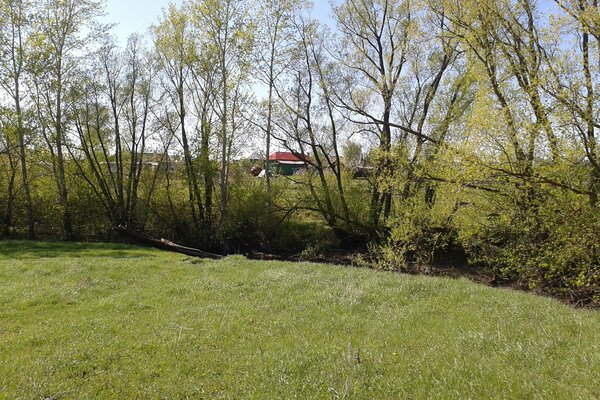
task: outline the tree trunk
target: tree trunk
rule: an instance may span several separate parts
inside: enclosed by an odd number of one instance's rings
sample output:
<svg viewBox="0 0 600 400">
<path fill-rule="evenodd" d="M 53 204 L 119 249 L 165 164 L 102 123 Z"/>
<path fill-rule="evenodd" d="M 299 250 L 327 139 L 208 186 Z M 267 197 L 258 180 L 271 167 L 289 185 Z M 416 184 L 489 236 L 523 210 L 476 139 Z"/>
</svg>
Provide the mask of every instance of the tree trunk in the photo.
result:
<svg viewBox="0 0 600 400">
<path fill-rule="evenodd" d="M 12 157 L 9 152 L 8 157 L 11 168 L 11 174 L 8 182 L 7 193 L 8 198 L 7 199 L 6 207 L 3 220 L 4 228 L 2 234 L 3 237 L 8 238 L 10 235 L 10 230 L 12 223 L 15 196 L 14 193 L 14 189 L 16 177 L 16 168 L 15 161 L 14 163 Z"/>
<path fill-rule="evenodd" d="M 72 220 L 70 209 L 68 202 L 68 190 L 66 180 L 63 147 L 62 106 L 62 75 L 60 71 L 57 77 L 58 81 L 58 85 L 56 103 L 55 139 L 56 143 L 57 167 L 57 186 L 59 194 L 60 203 L 63 210 L 63 226 L 65 234 L 67 240 L 72 241 L 76 238 L 73 231 Z M 62 67 L 59 60 L 58 68 L 59 72 Z"/>
<path fill-rule="evenodd" d="M 222 225 L 226 221 L 228 208 L 228 190 L 227 186 L 228 166 L 228 160 L 227 155 L 228 151 L 227 134 L 228 104 L 227 72 L 225 66 L 225 57 L 223 53 L 222 66 L 223 79 L 222 88 L 223 92 L 222 94 L 223 98 L 221 121 L 221 139 L 222 143 L 221 154 L 220 192 L 220 220 Z"/>
<path fill-rule="evenodd" d="M 21 172 L 22 183 L 24 198 L 27 215 L 28 233 L 27 238 L 30 240 L 35 240 L 36 236 L 33 208 L 31 197 L 27 163 L 26 158 L 26 149 L 25 136 L 20 95 L 20 86 L 17 78 L 15 81 L 15 102 L 17 117 L 17 127 Z"/>
</svg>

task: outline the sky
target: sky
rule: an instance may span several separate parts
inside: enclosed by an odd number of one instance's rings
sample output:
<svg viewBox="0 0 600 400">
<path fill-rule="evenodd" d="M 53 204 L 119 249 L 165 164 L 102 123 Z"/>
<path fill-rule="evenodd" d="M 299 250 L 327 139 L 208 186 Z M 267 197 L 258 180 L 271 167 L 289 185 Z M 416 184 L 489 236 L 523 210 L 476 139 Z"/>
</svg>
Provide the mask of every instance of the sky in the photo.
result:
<svg viewBox="0 0 600 400">
<path fill-rule="evenodd" d="M 121 44 L 125 44 L 129 35 L 136 32 L 145 33 L 152 23 L 156 23 L 164 8 L 166 8 L 170 3 L 181 4 L 183 0 L 107 0 L 107 5 L 105 23 L 116 23 L 113 32 Z M 328 0 L 314 0 L 315 6 L 312 15 L 320 19 L 327 17 L 329 13 L 329 9 Z"/>
<path fill-rule="evenodd" d="M 145 33 L 152 23 L 156 22 L 163 9 L 167 7 L 169 3 L 181 3 L 181 0 L 107 0 L 107 4 L 105 21 L 108 23 L 116 23 L 117 25 L 113 28 L 113 32 L 121 43 L 125 44 L 129 35 L 136 32 Z"/>
</svg>

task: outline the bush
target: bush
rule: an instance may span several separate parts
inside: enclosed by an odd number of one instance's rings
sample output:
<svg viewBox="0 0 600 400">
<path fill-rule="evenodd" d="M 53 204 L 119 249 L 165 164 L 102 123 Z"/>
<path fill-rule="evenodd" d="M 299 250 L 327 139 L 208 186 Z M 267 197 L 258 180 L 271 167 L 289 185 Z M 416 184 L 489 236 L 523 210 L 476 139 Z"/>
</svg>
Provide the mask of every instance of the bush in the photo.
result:
<svg viewBox="0 0 600 400">
<path fill-rule="evenodd" d="M 508 199 L 497 199 L 497 212 L 491 213 L 486 217 L 480 216 L 486 223 L 480 224 L 478 229 L 462 231 L 462 239 L 472 263 L 485 265 L 493 269 L 499 277 L 520 283 L 524 287 L 569 297 L 573 300 L 586 302 L 600 299 L 600 224 L 597 209 L 589 204 L 586 197 L 538 186 L 535 190 L 534 199 L 525 207 L 516 204 Z"/>
<path fill-rule="evenodd" d="M 458 238 L 453 223 L 453 218 L 458 208 L 454 197 L 446 197 L 434 203 L 428 202 L 424 195 L 410 197 L 401 201 L 388 221 L 389 236 L 382 245 L 371 246 L 371 253 L 374 257 L 378 268 L 389 270 L 414 271 L 429 271 L 436 260 L 451 248 Z"/>
</svg>

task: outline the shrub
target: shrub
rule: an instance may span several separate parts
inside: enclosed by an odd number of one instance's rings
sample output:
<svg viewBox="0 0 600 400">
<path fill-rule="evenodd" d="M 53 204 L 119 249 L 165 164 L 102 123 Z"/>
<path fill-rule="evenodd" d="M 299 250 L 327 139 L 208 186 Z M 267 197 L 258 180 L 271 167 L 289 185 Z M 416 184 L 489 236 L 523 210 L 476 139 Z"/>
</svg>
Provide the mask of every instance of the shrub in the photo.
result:
<svg viewBox="0 0 600 400">
<path fill-rule="evenodd" d="M 414 196 L 407 199 L 402 200 L 390 218 L 387 223 L 389 235 L 383 244 L 372 246 L 371 253 L 374 257 L 378 268 L 389 270 L 416 271 L 429 271 L 438 257 L 444 254 L 456 241 L 456 231 L 453 225 L 453 218 L 458 208 L 454 198 L 448 198 L 432 203 L 428 202 L 424 196 Z"/>
<path fill-rule="evenodd" d="M 585 302 L 600 299 L 600 221 L 597 216 L 597 209 L 590 205 L 585 197 L 538 186 L 533 200 L 525 207 L 519 206 L 509 199 L 496 199 L 497 212 L 491 213 L 486 217 L 479 215 L 484 222 L 475 230 L 467 229 L 462 231 L 462 239 L 472 263 L 482 264 L 493 269 L 498 276 L 507 280 L 515 281 L 528 288 L 570 297 L 572 300 Z"/>
</svg>

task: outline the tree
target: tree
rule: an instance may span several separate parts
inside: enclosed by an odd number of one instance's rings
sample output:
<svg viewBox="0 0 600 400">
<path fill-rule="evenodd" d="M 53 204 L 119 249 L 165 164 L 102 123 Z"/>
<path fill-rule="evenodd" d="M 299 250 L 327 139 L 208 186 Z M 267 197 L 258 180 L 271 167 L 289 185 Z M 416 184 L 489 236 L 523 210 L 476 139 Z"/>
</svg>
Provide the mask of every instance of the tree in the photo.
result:
<svg viewBox="0 0 600 400">
<path fill-rule="evenodd" d="M 222 224 L 227 218 L 228 202 L 229 155 L 231 151 L 231 144 L 235 134 L 234 127 L 235 116 L 233 110 L 232 103 L 240 92 L 241 86 L 248 78 L 250 56 L 253 43 L 253 27 L 248 2 L 238 0 L 206 0 L 191 3 L 194 24 L 200 33 L 203 46 L 215 57 L 214 61 L 217 67 L 219 87 L 213 106 L 220 119 L 219 139 L 220 143 L 220 220 Z"/>
<path fill-rule="evenodd" d="M 575 135 L 574 141 L 583 152 L 590 165 L 590 176 L 588 187 L 582 190 L 588 192 L 589 201 L 593 205 L 597 204 L 600 191 L 600 161 L 595 130 L 600 128 L 598 100 L 596 85 L 597 75 L 600 70 L 600 53 L 597 49 L 600 39 L 600 14 L 597 0 L 575 1 L 554 0 L 556 4 L 567 14 L 568 18 L 562 22 L 559 18 L 553 25 L 554 34 L 544 42 L 540 39 L 539 44 L 543 51 L 543 55 L 549 77 L 544 89 L 557 103 L 558 108 L 562 113 L 559 121 L 573 128 Z M 572 41 L 578 41 L 579 47 L 574 55 Z M 596 61 L 592 60 L 595 52 Z"/>
<path fill-rule="evenodd" d="M 103 2 L 99 0 L 41 0 L 37 7 L 35 23 L 35 34 L 30 43 L 33 48 L 33 58 L 32 73 L 37 96 L 36 100 L 43 129 L 44 138 L 51 155 L 54 174 L 62 210 L 63 228 L 67 239 L 72 241 L 75 237 L 71 211 L 69 205 L 66 169 L 65 146 L 68 140 L 67 133 L 67 118 L 65 118 L 65 94 L 68 86 L 73 83 L 76 64 L 81 61 L 90 45 L 103 34 L 105 28 L 95 25 L 95 18 L 103 13 Z"/>
<path fill-rule="evenodd" d="M 296 154 L 310 167 L 305 176 L 297 179 L 291 178 L 295 183 L 306 187 L 310 196 L 309 204 L 294 205 L 293 208 L 313 210 L 319 212 L 328 224 L 341 239 L 345 239 L 358 228 L 364 230 L 364 225 L 351 215 L 347 202 L 343 180 L 343 169 L 339 149 L 340 131 L 339 114 L 332 100 L 332 96 L 335 64 L 328 54 L 324 43 L 328 37 L 326 32 L 317 21 L 298 15 L 294 22 L 294 52 L 284 78 L 273 86 L 280 106 L 273 121 L 276 128 L 271 135 L 291 152 Z"/>
<path fill-rule="evenodd" d="M 188 185 L 189 205 L 196 228 L 200 228 L 207 222 L 206 212 L 202 199 L 195 159 L 192 148 L 192 139 L 189 135 L 187 124 L 189 89 L 193 83 L 191 68 L 199 57 L 193 37 L 191 22 L 186 10 L 179 10 L 172 4 L 164 15 L 161 23 L 154 29 L 155 47 L 164 78 L 163 87 L 165 96 L 170 99 L 173 108 L 178 117 L 177 124 L 170 123 L 165 126 L 170 127 L 178 127 L 182 145 Z"/>
<path fill-rule="evenodd" d="M 268 158 L 271 152 L 271 144 L 273 125 L 274 89 L 278 79 L 285 73 L 289 61 L 292 42 L 290 38 L 293 33 L 293 19 L 301 4 L 296 0 L 263 0 L 259 2 L 257 25 L 259 30 L 256 41 L 256 48 L 258 61 L 257 70 L 257 76 L 259 81 L 267 86 L 268 92 L 266 102 L 266 119 L 264 129 L 262 123 L 257 124 L 264 130 L 265 138 L 265 154 L 267 158 L 265 165 L 265 178 L 267 203 L 267 211 L 270 207 L 270 184 L 271 180 L 270 165 Z"/>
<path fill-rule="evenodd" d="M 20 166 L 22 191 L 27 214 L 28 239 L 33 240 L 36 236 L 32 201 L 27 160 L 27 145 L 25 121 L 23 106 L 23 82 L 26 71 L 26 52 L 25 45 L 31 32 L 31 23 L 29 16 L 32 10 L 32 2 L 25 0 L 1 0 L 0 5 L 0 15 L 4 15 L 5 21 L 0 21 L 0 57 L 5 61 L 0 64 L 0 85 L 13 101 L 14 113 L 16 121 L 15 125 Z"/>
<path fill-rule="evenodd" d="M 136 227 L 138 223 L 138 194 L 144 162 L 144 152 L 149 134 L 150 103 L 153 83 L 152 77 L 154 72 L 153 64 L 138 35 L 132 35 L 124 52 L 117 52 L 109 41 L 99 52 L 98 63 L 87 70 L 82 70 L 77 79 L 79 84 L 71 88 L 68 99 L 78 140 L 68 146 L 72 161 L 104 207 L 113 226 L 123 225 Z M 86 160 L 85 165 L 79 159 Z"/>
<path fill-rule="evenodd" d="M 13 223 L 13 217 L 15 205 L 16 191 L 16 182 L 18 163 L 16 152 L 14 125 L 11 120 L 9 110 L 0 109 L 0 163 L 2 174 L 0 174 L 0 182 L 6 180 L 5 187 L 3 183 L 3 192 L 1 196 L 3 207 L 3 211 L 2 220 L 3 228 L 1 233 L 2 237 L 8 237 Z"/>
<path fill-rule="evenodd" d="M 196 134 L 200 136 L 199 163 L 199 169 L 204 179 L 204 197 L 205 217 L 204 227 L 207 238 L 212 232 L 213 214 L 213 200 L 216 171 L 211 152 L 211 146 L 214 138 L 215 112 L 213 105 L 216 101 L 218 90 L 218 68 L 212 61 L 213 57 L 211 46 L 208 46 L 195 36 L 195 45 L 197 49 L 197 55 L 190 66 L 191 70 L 192 82 L 189 89 L 193 100 L 196 123 Z"/>
<path fill-rule="evenodd" d="M 398 83 L 406 63 L 409 43 L 413 29 L 413 12 L 408 1 L 397 2 L 390 0 L 349 0 L 334 8 L 334 15 L 342 40 L 339 47 L 344 50 L 339 57 L 340 65 L 345 66 L 346 96 L 337 95 L 337 102 L 355 115 L 354 121 L 374 126 L 379 143 L 379 154 L 375 175 L 379 178 L 391 175 L 390 153 L 392 146 L 392 116 L 393 104 L 397 95 Z M 371 224 L 378 228 L 381 215 L 387 218 L 391 212 L 392 192 L 387 188 L 381 186 L 381 179 L 376 179 L 372 190 L 371 203 Z M 370 108 L 368 98 L 372 95 L 377 97 Z"/>
</svg>

